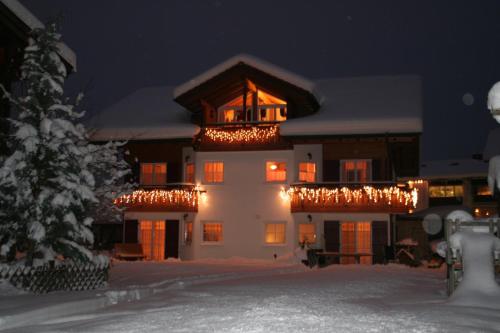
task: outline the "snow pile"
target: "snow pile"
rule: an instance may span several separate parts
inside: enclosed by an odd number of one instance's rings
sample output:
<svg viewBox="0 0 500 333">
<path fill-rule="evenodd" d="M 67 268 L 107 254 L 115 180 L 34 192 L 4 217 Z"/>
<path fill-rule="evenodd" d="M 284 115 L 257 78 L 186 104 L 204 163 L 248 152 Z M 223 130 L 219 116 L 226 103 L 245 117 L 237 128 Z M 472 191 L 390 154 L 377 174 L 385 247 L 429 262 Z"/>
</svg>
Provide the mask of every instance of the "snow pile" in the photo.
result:
<svg viewBox="0 0 500 333">
<path fill-rule="evenodd" d="M 496 111 L 500 110 L 500 82 L 496 82 L 490 90 L 488 94 L 488 100 L 487 102 L 488 108 L 492 113 L 494 118 L 500 123 L 500 114 L 495 114 L 494 111 Z"/>
<path fill-rule="evenodd" d="M 0 297 L 3 296 L 8 296 L 26 294 L 27 292 L 17 288 L 13 286 L 10 282 L 6 280 L 0 279 Z"/>
<path fill-rule="evenodd" d="M 492 158 L 491 158 L 489 162 L 488 183 L 489 187 L 494 194 L 495 187 L 495 183 L 497 188 L 500 192 L 500 156 L 496 156 Z"/>
<path fill-rule="evenodd" d="M 463 277 L 457 288 L 448 301 L 454 305 L 500 308 L 500 286 L 495 282 L 494 261 L 495 251 L 500 251 L 500 239 L 488 233 L 476 233 L 468 231 L 461 231 L 452 235 L 450 239 L 450 245 L 453 251 L 459 251 L 463 259 Z"/>
</svg>

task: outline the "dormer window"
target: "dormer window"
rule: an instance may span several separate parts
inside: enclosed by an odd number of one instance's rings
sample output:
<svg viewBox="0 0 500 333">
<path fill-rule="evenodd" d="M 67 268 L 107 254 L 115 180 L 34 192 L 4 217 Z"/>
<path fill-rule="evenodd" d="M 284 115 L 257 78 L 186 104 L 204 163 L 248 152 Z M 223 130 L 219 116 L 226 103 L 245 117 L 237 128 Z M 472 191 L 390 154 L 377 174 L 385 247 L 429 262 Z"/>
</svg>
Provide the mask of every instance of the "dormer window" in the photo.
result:
<svg viewBox="0 0 500 333">
<path fill-rule="evenodd" d="M 217 122 L 224 124 L 256 122 L 281 122 L 287 120 L 287 105 L 285 101 L 257 89 L 253 91 L 246 93 L 246 98 L 244 101 L 244 94 L 223 105 L 217 109 Z"/>
</svg>

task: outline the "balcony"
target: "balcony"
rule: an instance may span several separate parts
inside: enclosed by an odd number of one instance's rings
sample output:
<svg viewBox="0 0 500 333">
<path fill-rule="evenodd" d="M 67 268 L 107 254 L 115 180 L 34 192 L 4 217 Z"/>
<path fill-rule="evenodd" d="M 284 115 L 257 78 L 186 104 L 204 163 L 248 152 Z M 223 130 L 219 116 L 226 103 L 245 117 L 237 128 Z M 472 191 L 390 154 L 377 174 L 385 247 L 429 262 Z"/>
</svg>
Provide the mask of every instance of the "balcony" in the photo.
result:
<svg viewBox="0 0 500 333">
<path fill-rule="evenodd" d="M 149 211 L 162 212 L 197 212 L 199 202 L 206 199 L 206 192 L 193 184 L 170 184 L 159 187 L 147 187 L 119 197 L 114 202 L 117 206 L 122 207 L 129 211 L 139 211 L 145 212 Z"/>
<path fill-rule="evenodd" d="M 303 212 L 365 212 L 388 213 L 406 213 L 415 208 L 418 200 L 418 191 L 405 184 L 401 184 L 382 182 L 375 182 L 371 183 L 310 183 L 292 184 L 288 190 L 282 188 L 281 195 L 283 199 L 290 200 L 291 210 L 292 213 Z"/>
<path fill-rule="evenodd" d="M 216 126 L 209 126 L 202 128 L 196 139 L 196 144 L 200 150 L 209 151 L 232 150 L 242 150 L 283 149 L 289 146 L 279 135 L 279 125 L 275 123 L 248 122 L 241 124 L 222 125 Z"/>
</svg>

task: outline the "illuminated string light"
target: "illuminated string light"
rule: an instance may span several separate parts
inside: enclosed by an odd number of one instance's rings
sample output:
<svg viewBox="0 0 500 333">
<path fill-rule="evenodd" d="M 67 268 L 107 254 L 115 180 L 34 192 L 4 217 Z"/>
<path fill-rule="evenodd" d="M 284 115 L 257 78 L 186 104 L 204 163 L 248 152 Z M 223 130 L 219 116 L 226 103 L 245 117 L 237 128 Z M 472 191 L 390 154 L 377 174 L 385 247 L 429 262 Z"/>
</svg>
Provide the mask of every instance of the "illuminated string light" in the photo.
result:
<svg viewBox="0 0 500 333">
<path fill-rule="evenodd" d="M 161 190 L 157 189 L 153 190 L 138 190 L 131 193 L 123 195 L 114 200 L 115 205 L 122 206 L 126 206 L 145 205 L 170 207 L 174 206 L 189 207 L 197 208 L 201 196 L 202 202 L 206 202 L 206 192 L 201 191 L 199 187 L 188 189 L 183 189 Z"/>
<path fill-rule="evenodd" d="M 343 207 L 347 205 L 373 205 L 402 206 L 408 209 L 416 208 L 418 200 L 418 190 L 414 188 L 410 190 L 408 190 L 395 186 L 376 188 L 372 186 L 365 186 L 353 189 L 343 186 L 344 187 L 326 188 L 327 187 L 312 188 L 300 186 L 293 186 L 288 189 L 282 188 L 280 192 L 280 197 L 284 200 L 290 200 L 293 208 L 299 208 L 304 206 L 323 207 Z"/>
<path fill-rule="evenodd" d="M 272 126 L 262 126 L 244 127 L 235 129 L 221 128 L 207 128 L 205 131 L 205 136 L 210 141 L 217 143 L 242 144 L 242 143 L 249 144 L 260 144 L 274 142 L 278 137 L 278 126 L 274 125 Z"/>
</svg>

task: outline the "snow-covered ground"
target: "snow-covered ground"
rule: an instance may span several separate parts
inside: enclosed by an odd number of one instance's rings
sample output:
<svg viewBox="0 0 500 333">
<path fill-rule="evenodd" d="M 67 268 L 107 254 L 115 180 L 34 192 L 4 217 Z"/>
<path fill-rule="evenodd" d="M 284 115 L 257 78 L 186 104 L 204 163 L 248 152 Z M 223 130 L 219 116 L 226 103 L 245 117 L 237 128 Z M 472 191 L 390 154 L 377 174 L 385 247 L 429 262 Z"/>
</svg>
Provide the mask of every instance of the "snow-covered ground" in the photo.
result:
<svg viewBox="0 0 500 333">
<path fill-rule="evenodd" d="M 114 295 L 117 304 L 72 315 L 56 315 L 42 323 L 27 322 L 21 327 L 11 328 L 8 332 L 240 332 L 500 332 L 500 299 L 498 309 L 448 305 L 445 293 L 445 270 L 414 269 L 396 265 L 382 266 L 332 266 L 322 269 L 311 270 L 300 265 L 254 261 L 218 261 L 150 263 L 146 262 L 118 263 L 111 272 L 110 285 L 107 291 L 97 291 L 94 297 L 107 293 L 108 299 Z M 40 303 L 44 297 L 77 300 L 92 297 L 87 293 L 58 293 L 37 298 L 31 295 L 7 296 L 0 298 L 0 303 L 20 297 L 28 297 L 34 302 Z M 138 292 L 135 298 L 119 298 L 127 292 L 131 294 Z M 150 290 L 142 295 L 139 290 Z"/>
</svg>

